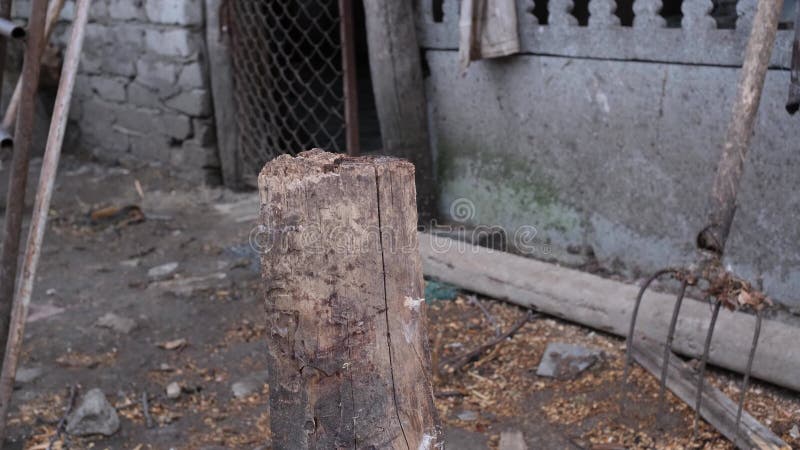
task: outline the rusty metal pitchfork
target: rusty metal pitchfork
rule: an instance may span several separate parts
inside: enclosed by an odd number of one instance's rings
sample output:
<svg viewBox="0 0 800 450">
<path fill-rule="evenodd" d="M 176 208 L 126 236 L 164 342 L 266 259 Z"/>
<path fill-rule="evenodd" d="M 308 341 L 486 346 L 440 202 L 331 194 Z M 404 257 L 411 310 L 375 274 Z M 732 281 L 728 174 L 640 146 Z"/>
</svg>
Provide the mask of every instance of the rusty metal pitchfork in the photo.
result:
<svg viewBox="0 0 800 450">
<path fill-rule="evenodd" d="M 632 358 L 632 349 L 637 316 L 645 292 L 654 281 L 660 277 L 669 276 L 680 282 L 680 289 L 675 303 L 668 330 L 660 380 L 659 407 L 659 418 L 663 411 L 665 388 L 669 359 L 680 309 L 688 287 L 695 286 L 701 288 L 713 307 L 700 364 L 695 405 L 694 433 L 697 431 L 704 379 L 714 327 L 721 307 L 725 306 L 733 310 L 750 310 L 756 313 L 756 324 L 741 389 L 736 420 L 736 428 L 738 433 L 743 405 L 747 390 L 761 327 L 762 309 L 771 303 L 768 298 L 748 282 L 725 270 L 721 262 L 736 208 L 736 198 L 760 100 L 766 74 L 776 36 L 783 0 L 759 0 L 745 54 L 732 115 L 711 192 L 708 225 L 697 235 L 698 262 L 687 268 L 667 268 L 654 273 L 642 286 L 635 301 L 627 341 L 626 357 L 623 380 L 626 385 Z"/>
</svg>

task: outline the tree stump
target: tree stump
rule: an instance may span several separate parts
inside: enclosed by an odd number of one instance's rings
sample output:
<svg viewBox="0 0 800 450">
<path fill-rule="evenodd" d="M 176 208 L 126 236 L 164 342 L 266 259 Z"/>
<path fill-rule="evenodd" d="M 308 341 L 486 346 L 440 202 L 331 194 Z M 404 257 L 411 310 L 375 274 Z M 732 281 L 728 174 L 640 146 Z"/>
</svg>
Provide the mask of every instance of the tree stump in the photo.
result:
<svg viewBox="0 0 800 450">
<path fill-rule="evenodd" d="M 434 408 L 423 293 L 424 289 L 417 237 L 417 218 L 413 164 L 394 158 L 351 158 L 314 149 L 294 157 L 283 155 L 266 164 L 259 177 L 262 222 L 253 240 L 261 249 L 266 301 L 272 442 L 275 449 L 318 449 L 351 448 L 433 449 L 442 447 L 442 431 Z"/>
</svg>

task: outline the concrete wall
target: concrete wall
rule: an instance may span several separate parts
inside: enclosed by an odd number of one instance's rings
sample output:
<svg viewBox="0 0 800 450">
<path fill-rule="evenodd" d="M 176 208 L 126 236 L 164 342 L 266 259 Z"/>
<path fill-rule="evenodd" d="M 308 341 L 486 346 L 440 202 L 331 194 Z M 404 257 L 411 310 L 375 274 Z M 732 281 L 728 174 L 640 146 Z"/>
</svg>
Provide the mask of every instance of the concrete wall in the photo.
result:
<svg viewBox="0 0 800 450">
<path fill-rule="evenodd" d="M 436 24 L 422 23 L 422 38 L 429 48 L 425 55 L 431 73 L 427 80 L 430 119 L 441 190 L 440 213 L 451 218 L 459 212 L 453 205 L 472 205 L 466 221 L 473 225 L 496 225 L 512 232 L 529 225 L 537 229 L 536 241 L 549 244 L 549 252 L 530 255 L 574 265 L 591 263 L 637 277 L 662 267 L 692 261 L 695 235 L 704 224 L 706 202 L 730 112 L 738 75 L 738 68 L 680 62 L 607 60 L 576 56 L 586 48 L 565 43 L 567 56 L 522 55 L 473 63 L 463 76 L 459 71 L 456 50 L 449 45 L 452 23 Z M 785 305 L 800 310 L 800 131 L 800 119 L 787 115 L 784 108 L 790 76 L 787 70 L 770 70 L 768 77 L 726 260 L 733 270 L 752 279 L 762 277 L 767 293 Z M 727 35 L 731 43 L 743 43 L 738 30 Z M 655 50 L 638 47 L 639 55 L 659 56 Z M 605 33 L 624 35 L 625 29 L 615 28 Z M 552 46 L 556 43 L 530 41 L 530 45 Z M 651 30 L 652 42 L 659 42 L 658 30 Z M 782 31 L 778 47 L 789 37 Z M 662 39 L 679 39 L 672 30 L 663 30 L 674 34 Z M 569 33 L 592 33 L 585 28 Z M 537 30 L 540 35 L 558 32 Z"/>
<path fill-rule="evenodd" d="M 213 126 L 213 116 L 206 64 L 203 0 L 94 0 L 71 112 L 69 150 L 84 152 L 106 161 L 150 161 L 172 166 L 184 173 L 204 176 L 204 168 L 218 167 Z M 68 23 L 74 13 L 74 1 L 68 0 L 56 34 L 57 40 L 64 46 L 68 37 Z M 26 18 L 30 8 L 29 1 L 15 1 L 15 17 Z"/>
</svg>

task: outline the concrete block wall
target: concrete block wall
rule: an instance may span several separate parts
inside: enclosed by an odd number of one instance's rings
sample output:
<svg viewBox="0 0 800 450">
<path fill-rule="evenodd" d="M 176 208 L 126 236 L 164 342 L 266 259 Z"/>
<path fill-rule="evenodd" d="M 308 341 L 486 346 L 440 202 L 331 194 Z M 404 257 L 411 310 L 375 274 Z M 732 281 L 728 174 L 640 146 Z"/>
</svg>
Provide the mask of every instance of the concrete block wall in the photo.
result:
<svg viewBox="0 0 800 450">
<path fill-rule="evenodd" d="M 185 174 L 206 176 L 218 169 L 213 118 L 204 35 L 203 0 L 94 0 L 91 12 L 71 113 L 71 138 L 67 141 L 74 151 L 91 155 L 102 161 L 126 163 L 145 161 L 170 166 Z M 68 0 L 54 38 L 64 47 L 69 34 L 69 23 L 74 13 L 74 1 Z M 15 1 L 15 17 L 28 17 L 30 1 Z"/>
</svg>

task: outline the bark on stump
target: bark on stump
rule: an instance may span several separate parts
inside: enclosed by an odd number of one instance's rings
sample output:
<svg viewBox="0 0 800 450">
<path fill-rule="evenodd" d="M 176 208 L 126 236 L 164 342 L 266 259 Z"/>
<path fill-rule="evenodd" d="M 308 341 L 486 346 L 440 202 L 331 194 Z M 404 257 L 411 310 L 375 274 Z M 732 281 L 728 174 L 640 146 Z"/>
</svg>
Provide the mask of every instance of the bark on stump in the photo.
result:
<svg viewBox="0 0 800 450">
<path fill-rule="evenodd" d="M 275 449 L 387 448 L 412 450 L 442 448 L 441 428 L 434 408 L 423 294 L 424 289 L 417 237 L 417 218 L 413 164 L 393 158 L 351 158 L 312 149 L 295 157 L 283 155 L 268 163 L 258 177 L 261 200 L 261 224 L 253 240 L 261 247 L 266 300 L 272 441 Z"/>
</svg>

